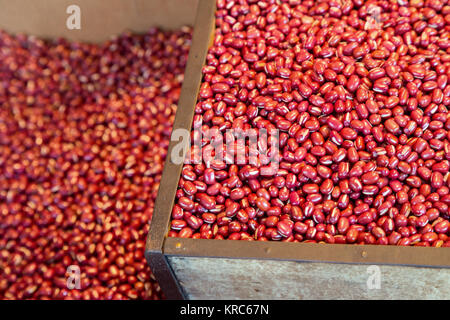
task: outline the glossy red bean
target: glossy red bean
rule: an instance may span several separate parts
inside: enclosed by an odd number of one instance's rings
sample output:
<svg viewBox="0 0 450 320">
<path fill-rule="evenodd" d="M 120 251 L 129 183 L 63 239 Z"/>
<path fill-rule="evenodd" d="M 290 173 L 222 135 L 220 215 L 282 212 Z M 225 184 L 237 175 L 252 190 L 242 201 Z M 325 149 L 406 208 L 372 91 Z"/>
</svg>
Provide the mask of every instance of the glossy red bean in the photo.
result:
<svg viewBox="0 0 450 320">
<path fill-rule="evenodd" d="M 220 0 L 216 27 L 217 33 L 203 70 L 203 82 L 195 111 L 196 123 L 202 118 L 204 129 L 226 128 L 279 130 L 279 149 L 274 154 L 280 167 L 269 175 L 262 174 L 258 166 L 246 164 L 228 165 L 219 168 L 205 165 L 200 169 L 185 164 L 177 197 L 177 206 L 172 215 L 174 220 L 185 220 L 205 211 L 220 215 L 223 210 L 230 215 L 216 218 L 222 226 L 237 220 L 245 231 L 237 231 L 237 224 L 223 237 L 244 238 L 262 240 L 431 246 L 446 246 L 448 226 L 449 188 L 449 158 L 450 154 L 448 108 L 450 102 L 448 85 L 447 24 L 443 7 L 433 1 L 380 8 L 384 21 L 393 26 L 375 30 L 366 30 L 367 10 L 363 3 L 355 3 L 357 10 L 346 4 L 341 7 L 325 2 L 311 3 L 293 1 L 270 3 L 241 1 L 237 4 Z M 207 194 L 216 200 L 209 210 L 200 202 L 199 194 Z M 188 182 L 208 184 L 208 188 L 194 190 Z M 246 214 L 251 207 L 254 215 L 250 224 Z M 240 149 L 249 157 L 250 145 Z M 237 17 L 241 11 L 248 11 L 240 21 Z M 434 27 L 427 29 L 427 18 Z M 341 32 L 349 27 L 353 32 Z"/>
<path fill-rule="evenodd" d="M 434 228 L 435 232 L 444 234 L 447 233 L 450 228 L 450 222 L 448 220 L 444 220 L 434 225 Z"/>
<path fill-rule="evenodd" d="M 65 40 L 46 41 L 26 36 L 11 36 L 0 30 L 1 55 L 2 81 L 0 92 L 2 108 L 0 112 L 2 151 L 0 157 L 0 263 L 2 270 L 0 299 L 161 299 L 163 295 L 144 258 L 146 238 L 165 159 L 190 43 L 190 28 L 170 32 L 153 29 L 142 35 L 123 34 L 103 44 L 71 43 Z M 202 173 L 185 166 L 176 196 L 178 204 L 174 204 L 168 237 L 198 237 L 190 225 L 201 226 L 203 220 L 191 214 L 198 209 L 194 196 L 201 189 L 194 183 Z M 81 288 L 72 290 L 66 287 L 71 266 L 79 266 L 81 273 Z M 210 84 L 201 86 L 200 96 L 212 97 L 213 92 Z M 214 73 L 216 69 L 206 68 L 205 73 Z M 202 228 L 202 234 L 208 234 L 207 228 Z"/>
</svg>

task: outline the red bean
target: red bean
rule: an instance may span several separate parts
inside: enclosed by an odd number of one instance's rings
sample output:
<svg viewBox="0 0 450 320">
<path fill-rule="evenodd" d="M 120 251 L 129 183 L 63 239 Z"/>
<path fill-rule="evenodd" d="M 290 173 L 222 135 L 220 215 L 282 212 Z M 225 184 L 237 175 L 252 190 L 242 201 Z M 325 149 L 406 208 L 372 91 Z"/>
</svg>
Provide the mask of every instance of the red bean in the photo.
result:
<svg viewBox="0 0 450 320">
<path fill-rule="evenodd" d="M 258 197 L 256 200 L 256 204 L 259 209 L 263 211 L 267 211 L 269 209 L 270 205 L 267 200 L 261 197 Z"/>
<path fill-rule="evenodd" d="M 245 197 L 245 193 L 243 189 L 239 188 L 234 188 L 236 189 L 231 190 L 230 197 L 230 199 L 235 200 L 239 200 Z"/>
<path fill-rule="evenodd" d="M 1 268 L 0 299 L 161 299 L 162 293 L 146 263 L 144 255 L 146 238 L 161 175 L 190 43 L 190 28 L 184 28 L 180 31 L 166 32 L 154 29 L 143 35 L 126 34 L 100 45 L 73 43 L 64 40 L 46 41 L 24 36 L 14 37 L 0 31 L 0 44 L 7 54 L 0 54 L 0 64 L 6 68 L 2 72 L 2 85 L 7 91 L 0 89 L 0 101 L 2 101 L 0 138 L 3 152 L 0 156 L 0 211 L 1 239 L 0 262 Z M 191 223 L 196 227 L 204 222 L 189 212 L 197 209 L 192 197 L 199 191 L 194 182 L 200 174 L 187 167 L 183 171 L 177 195 L 178 204 L 173 207 L 169 236 L 194 237 Z M 66 273 L 70 265 L 79 266 L 81 271 L 81 290 L 67 290 Z M 212 94 L 210 86 L 204 84 L 201 95 L 206 96 Z"/>
<path fill-rule="evenodd" d="M 215 200 L 213 197 L 208 195 L 204 193 L 197 193 L 196 195 L 196 199 L 198 199 L 200 204 L 207 209 L 209 209 L 210 210 L 215 208 L 216 201 Z"/>
<path fill-rule="evenodd" d="M 315 184 L 306 184 L 303 186 L 303 190 L 304 192 L 309 194 L 314 193 L 318 193 L 319 191 L 319 186 L 318 186 Z"/>
<path fill-rule="evenodd" d="M 206 168 L 203 173 L 204 181 L 206 184 L 211 185 L 215 183 L 216 182 L 215 178 L 215 174 L 213 169 L 209 168 Z"/>
<path fill-rule="evenodd" d="M 338 230 L 341 234 L 345 234 L 347 231 L 350 225 L 350 224 L 347 218 L 345 217 L 341 217 L 338 222 L 338 227 L 337 225 Z"/>
<path fill-rule="evenodd" d="M 279 221 L 277 225 L 277 230 L 280 235 L 284 237 L 288 237 L 291 236 L 292 232 L 293 225 L 290 224 L 286 221 Z"/>
<path fill-rule="evenodd" d="M 190 199 L 186 197 L 181 197 L 178 202 L 178 204 L 182 209 L 190 211 L 194 209 L 194 202 Z"/>
<path fill-rule="evenodd" d="M 438 235 L 436 233 L 432 232 L 428 232 L 421 235 L 423 241 L 429 242 L 433 242 L 437 240 L 438 240 Z"/>
<path fill-rule="evenodd" d="M 440 222 L 435 225 L 434 226 L 434 230 L 438 233 L 445 234 L 450 228 L 450 222 L 446 220 Z"/>
<path fill-rule="evenodd" d="M 187 226 L 186 221 L 182 220 L 172 220 L 171 223 L 171 228 L 174 230 L 180 230 L 185 227 Z"/>
<path fill-rule="evenodd" d="M 351 92 L 353 92 L 359 87 L 360 81 L 359 77 L 356 75 L 352 75 L 347 82 L 347 89 Z"/>
<path fill-rule="evenodd" d="M 218 217 L 217 221 L 224 225 L 237 220 L 242 231 L 235 225 L 224 237 L 257 239 L 266 240 L 435 246 L 445 246 L 447 239 L 442 239 L 448 228 L 449 184 L 449 135 L 447 74 L 448 62 L 445 12 L 432 1 L 406 6 L 380 7 L 384 21 L 407 19 L 391 28 L 367 31 L 364 27 L 368 17 L 365 6 L 358 4 L 358 11 L 346 6 L 339 8 L 323 2 L 309 4 L 298 1 L 256 5 L 241 3 L 220 3 L 216 29 L 217 35 L 203 71 L 204 77 L 195 113 L 206 128 L 226 128 L 279 130 L 279 150 L 274 152 L 280 168 L 269 175 L 263 175 L 258 165 L 238 164 L 229 172 L 230 164 L 219 168 L 204 165 L 199 171 L 185 164 L 177 197 L 177 206 L 172 214 L 174 220 L 187 219 L 198 211 L 220 215 L 221 204 L 229 214 L 229 221 Z M 206 193 L 216 200 L 210 210 L 202 205 L 198 195 Z M 188 182 L 209 184 L 208 188 L 194 192 Z M 314 14 L 298 25 L 296 15 L 304 16 L 305 11 Z M 247 208 L 253 208 L 254 216 L 250 223 L 245 213 Z M 251 10 L 240 22 L 236 17 L 241 10 Z M 435 26 L 429 34 L 425 18 Z M 249 158 L 250 146 L 241 149 Z M 354 32 L 344 33 L 339 29 L 351 28 Z M 248 42 L 243 41 L 243 24 Z M 267 27 L 272 35 L 266 38 Z"/>
<path fill-rule="evenodd" d="M 361 180 L 362 178 L 362 183 L 367 184 L 374 184 L 378 181 L 379 177 L 379 174 L 376 172 L 372 172 L 374 171 L 363 174 Z"/>
</svg>

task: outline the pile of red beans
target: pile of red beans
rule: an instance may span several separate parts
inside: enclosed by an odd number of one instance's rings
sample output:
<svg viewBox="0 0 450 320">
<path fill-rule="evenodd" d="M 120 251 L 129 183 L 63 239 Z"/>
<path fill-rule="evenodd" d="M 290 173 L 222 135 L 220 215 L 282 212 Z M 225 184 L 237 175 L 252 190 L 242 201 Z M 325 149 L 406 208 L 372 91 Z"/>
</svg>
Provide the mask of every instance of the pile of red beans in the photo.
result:
<svg viewBox="0 0 450 320">
<path fill-rule="evenodd" d="M 12 36 L 0 31 L 0 295 L 0 299 L 160 299 L 162 294 L 145 260 L 144 247 L 166 153 L 191 39 L 191 28 L 184 28 L 176 32 L 164 32 L 154 29 L 143 35 L 125 34 L 102 45 L 71 43 L 62 40 L 47 42 L 28 36 Z M 79 268 L 79 277 L 71 271 Z"/>
<path fill-rule="evenodd" d="M 328 243 L 369 244 L 442 247 L 450 246 L 450 172 L 450 118 L 448 110 L 450 103 L 450 5 L 444 0 L 328 0 L 324 1 L 306 0 L 239 0 L 233 1 L 217 0 L 215 40 L 208 53 L 194 119 L 204 129 L 262 129 L 279 131 L 279 170 L 269 176 L 260 174 L 260 166 L 214 162 L 184 165 L 172 214 L 170 236 L 193 238 Z M 204 138 L 203 149 L 211 142 Z"/>
</svg>

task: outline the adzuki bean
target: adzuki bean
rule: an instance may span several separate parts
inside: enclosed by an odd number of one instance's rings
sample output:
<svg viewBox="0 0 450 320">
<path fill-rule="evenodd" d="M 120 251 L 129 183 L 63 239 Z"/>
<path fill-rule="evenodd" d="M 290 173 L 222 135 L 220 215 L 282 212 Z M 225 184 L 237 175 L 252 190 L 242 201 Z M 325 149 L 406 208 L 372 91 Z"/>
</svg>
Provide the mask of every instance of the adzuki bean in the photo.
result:
<svg viewBox="0 0 450 320">
<path fill-rule="evenodd" d="M 261 176 L 259 164 L 225 164 L 219 169 L 207 164 L 184 166 L 176 199 L 170 236 L 186 236 L 188 232 L 177 230 L 194 215 L 200 224 L 208 224 L 215 233 L 201 233 L 197 224 L 188 234 L 194 238 L 275 241 L 437 246 L 449 246 L 450 164 L 450 88 L 447 83 L 450 70 L 450 6 L 443 0 L 396 1 L 390 2 L 375 0 L 326 1 L 296 0 L 235 1 L 217 0 L 215 39 L 207 55 L 194 121 L 202 121 L 203 129 L 217 129 L 223 132 L 230 128 L 279 130 L 279 150 L 274 157 L 279 163 L 279 170 Z M 217 191 L 225 187 L 232 190 L 220 194 L 215 191 L 205 198 L 204 193 L 182 185 L 187 180 L 200 184 L 217 183 Z M 209 147 L 207 138 L 202 146 L 207 151 Z M 252 218 L 242 214 L 251 209 Z"/>
<path fill-rule="evenodd" d="M 144 258 L 146 238 L 161 175 L 190 43 L 191 28 L 185 28 L 175 32 L 165 32 L 153 29 L 142 35 L 125 34 L 101 45 L 86 44 L 61 40 L 48 42 L 24 35 L 13 36 L 0 32 L 0 299 L 159 299 L 164 297 Z M 196 204 L 188 197 L 204 191 L 189 171 L 182 191 L 187 195 L 173 211 L 172 227 L 180 237 L 193 237 L 192 227 L 200 226 L 205 221 L 214 222 L 215 216 L 204 215 L 204 219 L 186 215 L 186 210 L 193 209 Z M 68 277 L 72 275 L 69 266 L 79 267 L 80 287 L 68 288 Z"/>
</svg>

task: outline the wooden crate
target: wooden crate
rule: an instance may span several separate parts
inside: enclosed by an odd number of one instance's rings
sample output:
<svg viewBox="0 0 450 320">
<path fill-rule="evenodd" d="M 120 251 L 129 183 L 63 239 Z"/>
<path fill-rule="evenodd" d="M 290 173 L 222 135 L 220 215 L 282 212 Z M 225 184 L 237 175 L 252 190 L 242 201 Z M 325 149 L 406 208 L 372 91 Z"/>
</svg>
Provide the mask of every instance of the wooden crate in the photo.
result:
<svg viewBox="0 0 450 320">
<path fill-rule="evenodd" d="M 450 248 L 436 248 L 383 246 L 268 242 L 250 242 L 244 241 L 168 238 L 170 217 L 182 166 L 172 163 L 170 155 L 173 147 L 179 141 L 175 141 L 170 144 L 147 243 L 146 257 L 166 296 L 171 299 L 450 299 Z M 214 37 L 214 22 L 215 0 L 201 0 L 199 3 L 192 44 L 173 130 L 183 128 L 190 130 L 202 76 L 201 71 L 208 49 Z M 380 275 L 380 289 L 373 280 L 376 273 Z"/>
</svg>

